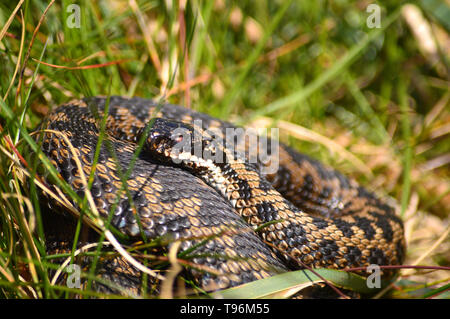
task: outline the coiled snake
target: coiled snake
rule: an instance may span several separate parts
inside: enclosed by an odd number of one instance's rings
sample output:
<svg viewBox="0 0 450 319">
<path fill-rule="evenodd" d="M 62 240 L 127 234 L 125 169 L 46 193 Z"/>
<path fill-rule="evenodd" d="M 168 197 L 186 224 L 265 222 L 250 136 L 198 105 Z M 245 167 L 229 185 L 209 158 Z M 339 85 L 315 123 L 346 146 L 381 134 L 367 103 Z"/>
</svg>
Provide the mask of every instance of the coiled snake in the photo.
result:
<svg viewBox="0 0 450 319">
<path fill-rule="evenodd" d="M 262 174 L 261 163 L 253 163 L 225 147 L 215 148 L 210 155 L 220 150 L 224 153 L 220 160 L 211 160 L 194 155 L 193 147 L 174 153 L 176 142 L 199 142 L 202 151 L 210 150 L 214 137 L 205 133 L 214 128 L 218 136 L 235 127 L 231 124 L 179 106 L 167 104 L 159 106 L 151 100 L 113 96 L 109 99 L 101 97 L 87 98 L 63 105 L 50 113 L 37 130 L 44 132 L 36 138 L 60 175 L 82 199 L 85 195 L 85 186 L 80 177 L 80 173 L 90 176 L 103 121 L 106 133 L 99 151 L 90 191 L 100 215 L 106 219 L 110 217 L 110 224 L 133 240 L 152 240 L 164 238 L 169 242 L 182 241 L 178 250 L 191 256 L 189 271 L 199 286 L 207 290 L 229 287 L 305 266 L 341 269 L 366 266 L 370 264 L 387 265 L 401 264 L 405 255 L 405 244 L 402 221 L 394 214 L 394 209 L 360 186 L 337 172 L 281 144 L 276 152 L 268 148 L 269 157 L 277 155 L 278 171 Z M 108 260 L 104 262 L 101 274 L 124 287 L 135 289 L 140 283 L 137 270 L 120 262 Z M 52 222 L 46 229 L 49 250 L 55 250 L 63 241 L 73 239 L 73 234 Z M 83 168 L 81 172 L 67 141 L 72 145 Z M 182 127 L 187 134 L 183 138 L 173 132 Z M 48 200 L 50 210 L 60 210 L 54 201 Z M 195 137 L 195 132 L 201 132 L 201 138 Z M 49 220 L 56 218 L 52 213 Z"/>
</svg>

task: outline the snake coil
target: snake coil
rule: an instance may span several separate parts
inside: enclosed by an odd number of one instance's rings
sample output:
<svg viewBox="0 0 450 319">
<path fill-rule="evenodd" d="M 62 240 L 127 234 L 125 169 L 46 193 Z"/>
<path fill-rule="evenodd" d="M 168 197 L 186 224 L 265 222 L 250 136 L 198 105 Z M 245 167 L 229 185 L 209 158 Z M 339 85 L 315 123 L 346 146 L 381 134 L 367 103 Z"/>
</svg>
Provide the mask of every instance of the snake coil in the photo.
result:
<svg viewBox="0 0 450 319">
<path fill-rule="evenodd" d="M 187 138 L 194 142 L 194 132 L 212 141 L 208 131 L 215 129 L 216 135 L 225 135 L 227 129 L 236 128 L 231 124 L 176 105 L 167 104 L 159 106 L 151 100 L 114 96 L 109 99 L 101 97 L 87 98 L 67 103 L 49 113 L 37 130 L 44 132 L 37 139 L 60 175 L 82 199 L 85 195 L 86 185 L 82 182 L 81 174 L 89 176 L 94 168 L 90 190 L 97 210 L 115 229 L 136 241 L 162 239 L 181 242 L 179 250 L 189 256 L 190 273 L 203 289 L 210 290 L 229 287 L 270 276 L 277 273 L 305 267 L 344 269 L 354 267 L 365 267 L 371 264 L 386 265 L 402 264 L 405 254 L 405 243 L 402 221 L 396 216 L 393 208 L 355 182 L 282 144 L 275 150 L 268 149 L 268 154 L 276 154 L 279 165 L 276 172 L 261 174 L 261 165 L 255 165 L 225 147 L 215 148 L 213 152 L 223 151 L 223 161 L 213 161 L 194 155 L 193 149 L 173 153 L 175 143 L 182 141 L 174 132 L 177 128 L 185 128 Z M 140 289 L 139 272 L 124 261 L 105 260 L 99 267 L 101 275 L 128 289 Z M 52 223 L 58 217 L 51 213 L 46 231 L 49 251 L 61 250 L 62 243 L 73 239 L 73 234 L 61 225 Z M 104 121 L 105 133 L 95 167 L 93 163 Z M 51 211 L 60 210 L 54 201 L 47 200 Z M 207 150 L 213 143 L 202 143 L 202 151 Z M 73 155 L 67 140 L 76 151 Z"/>
</svg>

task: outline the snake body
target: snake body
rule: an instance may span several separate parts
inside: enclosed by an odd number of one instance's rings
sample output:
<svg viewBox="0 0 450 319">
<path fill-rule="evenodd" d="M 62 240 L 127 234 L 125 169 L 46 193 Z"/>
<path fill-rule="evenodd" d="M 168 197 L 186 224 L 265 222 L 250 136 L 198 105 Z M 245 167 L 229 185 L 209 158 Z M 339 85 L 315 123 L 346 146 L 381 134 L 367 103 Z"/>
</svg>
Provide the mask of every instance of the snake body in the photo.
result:
<svg viewBox="0 0 450 319">
<path fill-rule="evenodd" d="M 277 171 L 263 174 L 259 163 L 252 163 L 223 146 L 224 161 L 212 161 L 194 155 L 191 150 L 173 155 L 174 129 L 182 127 L 193 133 L 198 131 L 212 139 L 206 132 L 214 128 L 217 135 L 225 135 L 226 129 L 235 128 L 232 124 L 177 105 L 165 104 L 161 106 L 151 100 L 114 96 L 109 99 L 102 97 L 87 98 L 67 103 L 49 113 L 37 130 L 43 133 L 37 139 L 60 175 L 82 199 L 86 194 L 86 186 L 80 175 L 91 175 L 98 141 L 102 137 L 90 191 L 98 211 L 103 218 L 110 218 L 111 225 L 134 240 L 168 239 L 170 243 L 180 241 L 179 251 L 191 256 L 189 270 L 195 280 L 203 289 L 210 290 L 229 287 L 266 277 L 293 269 L 308 267 L 322 267 L 338 269 L 367 266 L 371 264 L 386 265 L 397 265 L 403 262 L 405 254 L 405 243 L 402 220 L 395 215 L 394 209 L 373 194 L 336 171 L 282 144 L 276 151 L 270 149 L 268 154 L 276 154 L 279 165 Z M 137 288 L 139 272 L 134 269 L 110 260 L 102 270 L 104 275 L 123 286 Z M 61 240 L 54 230 L 46 230 L 52 244 Z M 200 142 L 203 152 L 212 145 Z M 49 200 L 51 210 L 56 210 L 56 204 Z M 174 164 L 174 156 L 181 160 Z"/>
</svg>

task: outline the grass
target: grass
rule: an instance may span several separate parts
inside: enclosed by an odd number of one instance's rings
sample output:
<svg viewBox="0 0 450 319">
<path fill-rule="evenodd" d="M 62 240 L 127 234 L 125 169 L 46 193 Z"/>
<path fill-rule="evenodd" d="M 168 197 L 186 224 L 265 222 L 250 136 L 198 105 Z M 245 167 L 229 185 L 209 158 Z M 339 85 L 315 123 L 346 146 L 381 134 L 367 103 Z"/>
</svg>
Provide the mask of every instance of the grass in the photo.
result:
<svg viewBox="0 0 450 319">
<path fill-rule="evenodd" d="M 49 2 L 36 0 L 0 4 L 0 296 L 6 298 L 47 298 L 72 295 L 73 289 L 52 286 L 47 270 L 54 266 L 45 255 L 44 238 L 37 195 L 38 178 L 25 187 L 25 175 L 35 176 L 37 162 L 21 162 L 32 142 L 29 134 L 52 108 L 71 99 L 94 95 L 115 95 L 138 96 L 179 104 L 248 126 L 263 123 L 280 127 L 281 139 L 300 150 L 342 171 L 370 189 L 393 200 L 405 222 L 408 245 L 407 265 L 450 266 L 449 244 L 450 180 L 449 35 L 450 8 L 440 1 L 422 0 L 411 6 L 401 1 L 382 2 L 380 28 L 369 28 L 366 23 L 370 13 L 365 11 L 369 1 L 285 1 L 236 2 L 223 0 L 209 1 L 78 1 L 80 12 L 79 28 L 70 27 L 75 21 L 68 1 Z M 394 284 L 381 295 L 402 298 L 448 298 L 449 273 L 442 270 L 404 269 Z M 93 223 L 102 231 L 107 227 L 95 218 L 95 211 L 84 205 Z M 62 182 L 60 186 L 72 199 L 77 196 Z M 49 162 L 40 157 L 45 166 L 50 167 Z"/>
</svg>

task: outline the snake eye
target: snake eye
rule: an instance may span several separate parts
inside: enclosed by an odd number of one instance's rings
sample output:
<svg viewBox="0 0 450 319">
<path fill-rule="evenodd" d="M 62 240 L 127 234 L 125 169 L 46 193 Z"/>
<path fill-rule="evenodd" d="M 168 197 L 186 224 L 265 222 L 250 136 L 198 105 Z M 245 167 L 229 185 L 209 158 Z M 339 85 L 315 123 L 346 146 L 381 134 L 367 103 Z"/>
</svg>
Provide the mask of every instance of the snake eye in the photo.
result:
<svg viewBox="0 0 450 319">
<path fill-rule="evenodd" d="M 177 143 L 181 143 L 183 141 L 184 137 L 182 134 L 176 134 L 174 137 L 174 141 Z"/>
</svg>

